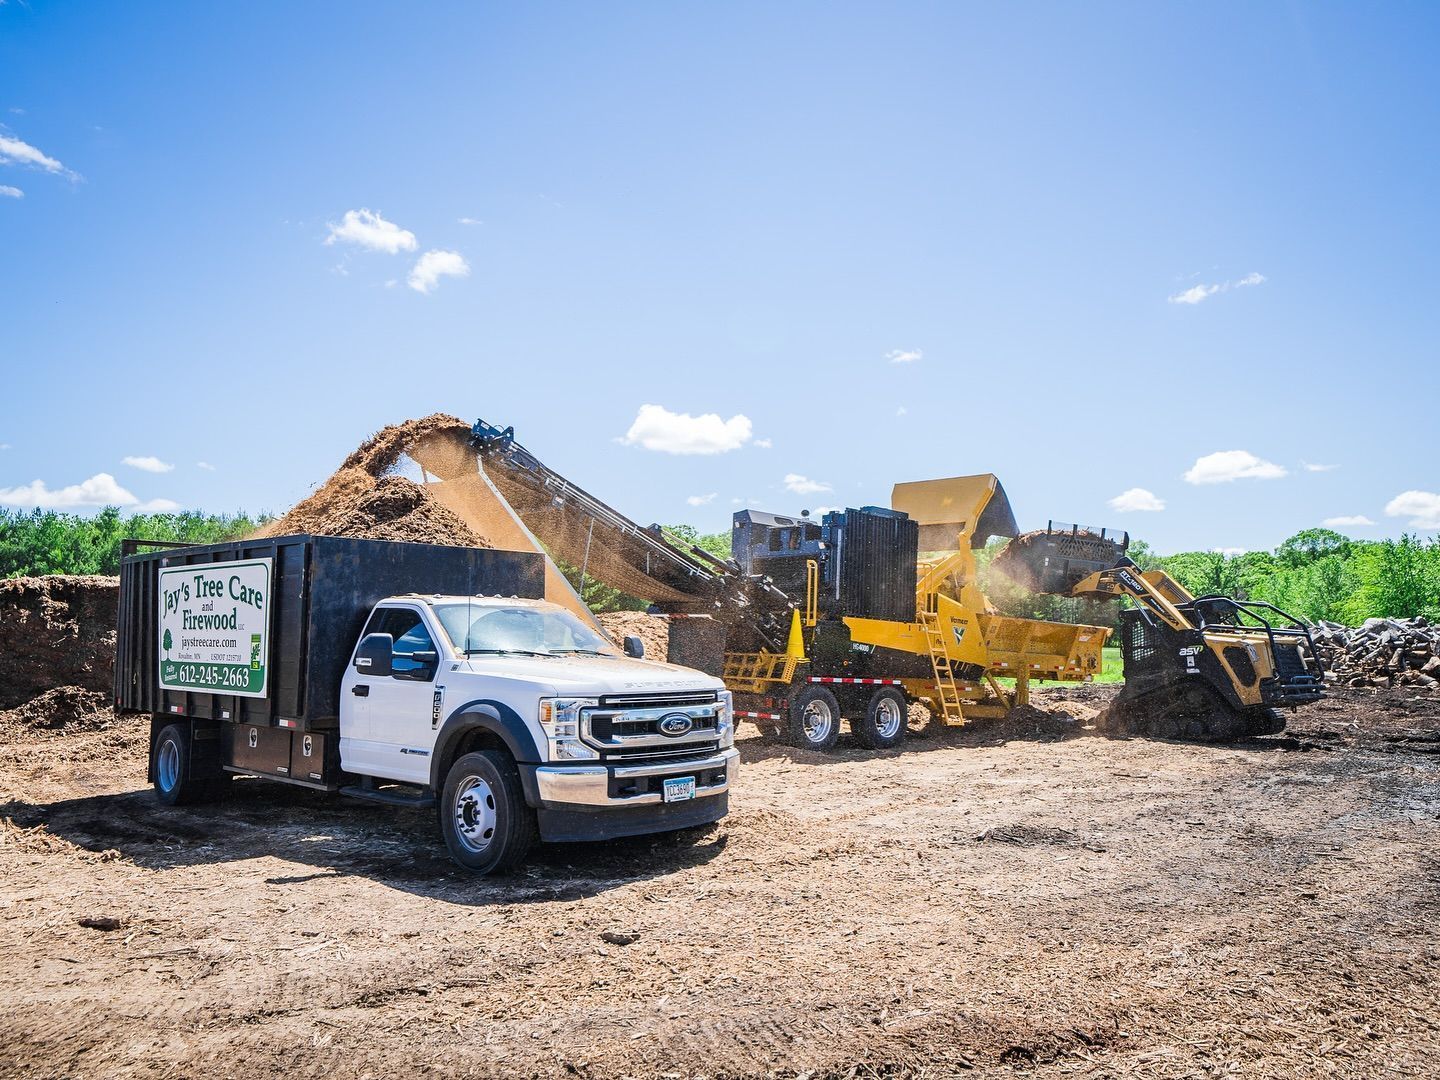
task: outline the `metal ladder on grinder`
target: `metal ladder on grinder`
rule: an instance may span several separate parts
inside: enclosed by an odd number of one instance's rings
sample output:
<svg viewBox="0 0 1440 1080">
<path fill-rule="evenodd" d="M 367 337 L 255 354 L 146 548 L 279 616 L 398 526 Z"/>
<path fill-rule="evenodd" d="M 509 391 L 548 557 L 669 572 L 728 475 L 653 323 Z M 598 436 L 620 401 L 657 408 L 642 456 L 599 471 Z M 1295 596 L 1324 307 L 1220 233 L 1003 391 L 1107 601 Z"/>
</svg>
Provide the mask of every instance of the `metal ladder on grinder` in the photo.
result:
<svg viewBox="0 0 1440 1080">
<path fill-rule="evenodd" d="M 945 634 L 937 612 L 922 612 L 921 617 L 926 636 L 937 692 L 937 700 L 940 706 L 943 720 L 948 724 L 964 722 L 958 689 L 954 680 L 947 649 Z"/>
</svg>

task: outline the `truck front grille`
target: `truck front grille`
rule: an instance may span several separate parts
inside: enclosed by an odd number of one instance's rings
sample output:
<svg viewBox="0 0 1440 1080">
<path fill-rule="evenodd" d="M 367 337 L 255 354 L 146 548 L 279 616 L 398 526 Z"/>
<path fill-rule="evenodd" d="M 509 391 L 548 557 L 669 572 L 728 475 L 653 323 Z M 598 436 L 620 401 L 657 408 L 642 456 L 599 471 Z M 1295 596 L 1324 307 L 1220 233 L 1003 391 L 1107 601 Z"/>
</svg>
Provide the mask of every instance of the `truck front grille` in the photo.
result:
<svg viewBox="0 0 1440 1080">
<path fill-rule="evenodd" d="M 581 715 L 580 733 L 583 740 L 600 751 L 603 759 L 631 761 L 702 756 L 719 750 L 718 727 L 720 705 L 715 691 L 676 694 L 614 695 L 602 698 L 598 706 L 584 709 Z M 680 728 L 680 734 L 667 734 L 667 729 Z"/>
</svg>

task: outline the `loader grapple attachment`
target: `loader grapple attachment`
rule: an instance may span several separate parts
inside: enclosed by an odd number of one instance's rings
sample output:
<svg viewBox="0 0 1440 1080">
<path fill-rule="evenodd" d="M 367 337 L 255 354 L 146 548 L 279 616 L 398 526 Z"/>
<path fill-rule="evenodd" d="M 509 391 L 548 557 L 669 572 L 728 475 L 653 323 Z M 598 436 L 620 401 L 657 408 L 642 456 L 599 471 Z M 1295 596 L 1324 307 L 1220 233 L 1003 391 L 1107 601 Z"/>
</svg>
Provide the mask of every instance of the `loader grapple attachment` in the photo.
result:
<svg viewBox="0 0 1440 1080">
<path fill-rule="evenodd" d="M 1114 568 L 1125 556 L 1129 542 L 1128 533 L 1050 522 L 1045 529 L 1026 533 L 1012 540 L 994 561 L 992 567 L 1031 592 L 1066 595 L 1092 574 Z"/>
</svg>

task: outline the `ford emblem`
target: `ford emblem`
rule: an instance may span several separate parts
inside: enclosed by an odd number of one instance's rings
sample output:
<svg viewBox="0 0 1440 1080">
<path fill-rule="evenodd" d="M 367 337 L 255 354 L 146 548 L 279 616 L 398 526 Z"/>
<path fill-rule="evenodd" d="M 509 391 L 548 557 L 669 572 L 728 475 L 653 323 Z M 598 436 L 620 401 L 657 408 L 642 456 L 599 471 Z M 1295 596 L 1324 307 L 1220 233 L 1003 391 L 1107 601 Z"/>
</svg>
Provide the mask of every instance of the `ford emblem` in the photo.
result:
<svg viewBox="0 0 1440 1080">
<path fill-rule="evenodd" d="M 683 713 L 671 713 L 661 717 L 658 723 L 658 729 L 661 734 L 670 737 L 679 737 L 687 734 L 693 729 L 694 723 L 690 716 Z"/>
</svg>

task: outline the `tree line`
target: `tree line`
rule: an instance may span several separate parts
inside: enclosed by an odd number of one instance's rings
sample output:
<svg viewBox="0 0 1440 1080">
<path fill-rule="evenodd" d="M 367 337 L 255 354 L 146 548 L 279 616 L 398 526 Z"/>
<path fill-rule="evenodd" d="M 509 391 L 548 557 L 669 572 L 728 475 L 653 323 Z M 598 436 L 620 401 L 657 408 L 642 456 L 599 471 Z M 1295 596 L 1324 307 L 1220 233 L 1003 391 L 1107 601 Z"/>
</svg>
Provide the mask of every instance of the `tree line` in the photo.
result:
<svg viewBox="0 0 1440 1080">
<path fill-rule="evenodd" d="M 0 510 L 0 578 L 52 574 L 94 574 L 113 575 L 118 573 L 121 542 L 124 538 L 207 544 L 239 539 L 252 533 L 268 521 L 268 516 L 252 517 L 248 514 L 218 515 L 190 512 L 123 515 L 113 506 L 91 516 L 36 509 L 30 512 Z"/>
<path fill-rule="evenodd" d="M 1128 553 L 1142 569 L 1163 568 L 1195 595 L 1216 593 L 1267 601 L 1300 618 L 1357 624 L 1372 616 L 1440 618 L 1440 539 L 1406 535 L 1397 540 L 1358 541 L 1328 529 L 1308 529 L 1293 535 L 1274 550 L 1230 554 L 1196 551 L 1160 556 L 1142 542 L 1132 542 Z M 48 574 L 117 574 L 121 540 L 127 537 L 168 542 L 219 543 L 248 536 L 270 519 L 243 513 L 214 515 L 196 512 L 122 515 L 117 508 L 108 508 L 91 517 L 48 510 L 0 511 L 0 577 Z M 999 539 L 977 553 L 982 587 L 1002 614 L 1113 626 L 1117 607 L 1113 603 L 1031 594 L 990 570 L 990 562 L 1006 542 Z M 583 595 L 595 610 L 644 609 L 644 599 L 626 595 L 593 580 L 583 582 Z M 730 533 L 702 534 L 688 525 L 667 526 L 667 530 L 682 547 L 692 543 L 719 557 L 730 557 Z M 564 566 L 574 585 L 581 587 L 578 570 Z"/>
</svg>

